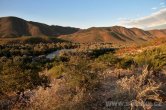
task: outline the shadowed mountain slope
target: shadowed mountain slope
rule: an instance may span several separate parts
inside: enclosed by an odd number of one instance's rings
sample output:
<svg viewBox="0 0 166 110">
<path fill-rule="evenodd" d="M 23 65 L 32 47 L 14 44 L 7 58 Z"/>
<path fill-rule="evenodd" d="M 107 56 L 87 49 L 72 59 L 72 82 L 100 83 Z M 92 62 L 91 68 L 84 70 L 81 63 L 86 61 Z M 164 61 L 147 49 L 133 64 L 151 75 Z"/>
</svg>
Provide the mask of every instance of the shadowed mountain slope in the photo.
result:
<svg viewBox="0 0 166 110">
<path fill-rule="evenodd" d="M 3 38 L 13 37 L 30 36 L 56 36 L 70 34 L 77 32 L 79 30 L 78 28 L 66 27 L 57 26 L 51 25 L 51 26 L 41 23 L 29 21 L 27 21 L 23 19 L 15 17 L 4 17 L 0 18 L 0 37 Z"/>
<path fill-rule="evenodd" d="M 82 30 L 77 28 L 67 27 L 58 26 L 50 25 L 52 26 L 45 24 L 31 21 L 27 21 L 23 19 L 15 17 L 4 17 L 0 18 L 0 38 L 15 38 L 23 36 L 37 36 L 35 37 L 41 36 L 39 37 L 48 36 L 57 37 L 61 39 L 70 41 L 75 42 L 82 43 L 101 42 L 105 42 L 121 44 L 129 44 L 133 43 L 138 44 L 143 43 L 150 40 L 154 38 L 159 38 L 166 37 L 166 29 L 158 30 L 152 30 L 146 31 L 141 29 L 135 28 L 127 28 L 119 26 L 107 27 L 94 27 L 87 29 Z"/>
</svg>

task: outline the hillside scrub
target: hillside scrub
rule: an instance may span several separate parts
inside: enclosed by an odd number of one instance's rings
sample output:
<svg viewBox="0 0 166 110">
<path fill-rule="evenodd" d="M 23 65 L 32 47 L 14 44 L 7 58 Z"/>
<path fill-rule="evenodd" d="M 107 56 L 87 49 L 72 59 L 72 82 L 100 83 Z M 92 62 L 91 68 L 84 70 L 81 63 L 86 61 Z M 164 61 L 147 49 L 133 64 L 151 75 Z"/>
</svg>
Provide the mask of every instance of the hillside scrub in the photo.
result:
<svg viewBox="0 0 166 110">
<path fill-rule="evenodd" d="M 12 100 L 12 104 L 8 104 L 10 108 L 15 109 L 30 109 L 34 110 L 39 109 L 43 110 L 48 109 L 52 110 L 59 109 L 79 110 L 92 109 L 100 109 L 102 110 L 105 106 L 105 102 L 110 100 L 113 101 L 129 101 L 132 106 L 134 101 L 134 103 L 142 103 L 146 105 L 145 101 L 160 103 L 158 102 L 164 103 L 165 91 L 165 74 L 164 70 L 166 58 L 166 49 L 164 45 L 150 49 L 148 49 L 136 54 L 126 54 L 122 56 L 116 54 L 117 48 L 109 47 L 112 44 L 83 44 L 61 43 L 57 43 L 45 44 L 39 43 L 41 44 L 19 44 L 1 45 L 0 48 L 0 80 L 0 96 L 4 96 L 5 101 L 10 101 L 10 95 L 21 96 L 16 93 L 25 92 L 26 99 L 25 96 L 23 99 L 15 101 Z M 62 49 L 65 48 L 72 48 L 73 51 L 67 51 L 61 52 L 58 56 L 51 60 L 44 57 L 38 57 L 38 55 L 42 55 L 55 50 Z M 111 95 L 111 97 L 105 95 L 105 92 Z M 26 94 L 26 92 L 30 92 L 31 95 Z M 108 47 L 110 48 L 103 48 Z M 148 65 L 145 67 L 143 66 Z"/>
<path fill-rule="evenodd" d="M 127 76 L 117 81 L 118 87 L 117 91 L 113 97 L 113 100 L 121 100 L 130 102 L 131 105 L 130 106 L 132 110 L 135 109 L 137 109 L 141 107 L 144 109 L 147 109 L 148 106 L 152 107 L 154 103 L 163 104 L 165 101 L 166 94 L 164 93 L 166 92 L 165 87 L 165 81 L 161 79 L 166 78 L 166 74 L 162 72 L 160 72 L 156 75 L 155 71 L 153 71 L 153 69 L 148 70 L 149 67 L 147 66 L 143 68 L 145 69 L 141 71 L 143 72 L 142 73 L 137 75 L 138 74 L 131 75 L 133 76 L 127 77 Z M 123 99 L 120 99 L 121 98 Z"/>
<path fill-rule="evenodd" d="M 39 61 L 41 62 L 34 62 L 30 60 L 32 59 L 27 58 L 23 58 L 18 56 L 16 57 L 8 59 L 6 58 L 5 57 L 0 59 L 0 93 L 6 93 L 4 94 L 12 93 L 23 92 L 27 90 L 28 89 L 32 89 L 47 82 L 48 81 L 46 77 L 44 76 L 40 76 L 38 72 L 42 70 L 42 66 L 43 66 L 45 62 Z M 26 61 L 26 65 L 25 63 Z M 34 66 L 35 65 L 37 66 Z"/>
<path fill-rule="evenodd" d="M 37 89 L 33 97 L 31 97 L 30 108 L 35 109 L 39 109 L 43 110 L 49 108 L 50 110 L 61 109 L 70 109 L 75 110 L 80 109 L 82 110 L 87 109 L 91 109 L 96 106 L 97 106 L 95 102 L 96 100 L 97 102 L 97 98 L 94 93 L 99 89 L 100 81 L 99 74 L 97 73 L 103 72 L 97 68 L 96 69 L 92 68 L 95 65 L 89 61 L 79 59 L 79 62 L 73 62 L 72 59 L 67 63 L 65 64 L 61 64 L 58 66 L 54 65 L 50 71 L 52 71 L 52 69 L 58 68 L 57 70 L 52 73 L 51 78 L 52 76 L 52 80 L 51 87 L 45 90 L 42 88 Z M 63 72 L 62 77 L 57 79 L 57 77 L 52 74 L 59 74 L 58 72 L 60 72 L 58 70 L 63 70 Z M 78 61 L 78 58 L 74 58 L 77 59 Z"/>
<path fill-rule="evenodd" d="M 135 56 L 134 55 L 134 60 L 139 66 L 148 65 L 156 70 L 159 69 L 160 69 L 164 66 L 166 66 L 166 46 L 160 46 L 160 47 L 149 50 L 145 50 L 145 51 Z"/>
</svg>

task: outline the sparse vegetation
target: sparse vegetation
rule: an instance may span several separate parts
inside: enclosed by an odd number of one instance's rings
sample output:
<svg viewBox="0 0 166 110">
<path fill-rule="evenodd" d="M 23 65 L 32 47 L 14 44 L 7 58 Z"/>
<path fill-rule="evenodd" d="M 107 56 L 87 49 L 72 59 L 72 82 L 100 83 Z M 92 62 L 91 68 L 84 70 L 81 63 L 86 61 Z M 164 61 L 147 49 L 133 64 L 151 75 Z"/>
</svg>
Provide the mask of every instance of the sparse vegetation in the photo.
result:
<svg viewBox="0 0 166 110">
<path fill-rule="evenodd" d="M 145 50 L 145 51 L 139 54 L 134 57 L 134 61 L 139 65 L 141 66 L 145 65 L 149 65 L 151 67 L 155 69 L 160 69 L 164 66 L 166 66 L 166 46 L 160 46 L 160 47 L 149 50 Z"/>
<path fill-rule="evenodd" d="M 166 53 L 165 45 L 163 45 L 146 50 L 133 54 L 125 54 L 122 56 L 118 54 L 119 48 L 115 47 L 109 43 L 102 43 L 82 44 L 66 43 L 50 43 L 28 44 L 4 44 L 0 46 L 1 49 L 0 54 L 0 88 L 1 102 L 11 102 L 6 105 L 2 103 L 3 108 L 7 107 L 11 109 L 30 109 L 35 110 L 39 109 L 43 110 L 48 109 L 52 110 L 59 109 L 83 110 L 88 109 L 107 109 L 106 102 L 111 101 L 117 101 L 130 102 L 127 107 L 122 106 L 114 107 L 116 109 L 145 109 L 154 105 L 145 103 L 147 102 L 164 104 L 166 95 L 165 83 L 164 78 L 166 78 L 164 68 L 166 65 Z M 44 55 L 60 49 L 71 49 L 71 51 L 62 51 L 52 60 L 46 58 Z M 11 97 L 16 97 L 16 100 L 11 101 Z M 21 99 L 19 98 L 21 94 L 24 94 Z M 141 49 L 138 47 L 134 49 Z M 140 106 L 136 105 L 143 104 Z"/>
<path fill-rule="evenodd" d="M 166 77 L 166 75 L 161 72 L 156 75 L 155 71 L 147 69 L 150 67 L 146 66 L 142 72 L 142 73 L 132 75 L 132 76 L 127 77 L 127 76 L 117 81 L 117 83 L 119 86 L 117 90 L 117 93 L 115 93 L 116 96 L 112 99 L 115 100 L 121 100 L 115 98 L 121 97 L 123 101 L 127 101 L 130 102 L 131 108 L 132 109 L 139 109 L 137 108 L 147 109 L 149 106 L 150 108 L 152 107 L 154 103 L 162 104 L 163 103 L 165 99 L 162 99 L 166 96 L 165 95 L 164 93 L 166 92 L 164 88 L 163 90 L 162 83 L 166 83 L 161 81 L 162 78 L 160 77 Z M 165 86 L 164 87 L 165 89 Z M 117 96 L 119 97 L 116 97 Z"/>
</svg>

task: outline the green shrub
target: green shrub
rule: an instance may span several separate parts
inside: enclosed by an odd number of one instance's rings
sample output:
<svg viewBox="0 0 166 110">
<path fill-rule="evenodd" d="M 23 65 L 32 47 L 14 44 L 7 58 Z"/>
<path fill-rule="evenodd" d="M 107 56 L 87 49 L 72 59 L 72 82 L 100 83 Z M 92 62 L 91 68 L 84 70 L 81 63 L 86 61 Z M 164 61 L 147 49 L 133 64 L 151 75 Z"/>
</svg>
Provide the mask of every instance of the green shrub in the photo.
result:
<svg viewBox="0 0 166 110">
<path fill-rule="evenodd" d="M 42 83 L 47 83 L 49 82 L 47 78 L 45 76 L 41 76 L 39 75 L 39 71 L 41 71 L 41 66 L 40 62 L 36 63 L 33 65 L 31 61 L 28 61 L 28 58 L 24 58 L 19 56 L 15 56 L 15 57 L 9 59 L 5 58 L 1 58 L 0 63 L 0 92 L 8 94 L 9 93 L 19 92 L 22 91 L 22 92 L 27 90 L 28 89 L 33 89 L 38 86 L 41 85 L 45 85 Z"/>
<path fill-rule="evenodd" d="M 61 65 L 53 66 L 48 72 L 48 73 L 51 78 L 57 78 L 61 76 L 64 72 L 64 68 L 65 69 L 63 64 L 59 64 Z"/>
<path fill-rule="evenodd" d="M 120 60 L 119 58 L 114 55 L 115 54 L 109 53 L 111 54 L 105 54 L 101 56 L 98 57 L 97 61 L 100 61 L 109 65 L 113 65 L 117 64 Z"/>
<path fill-rule="evenodd" d="M 134 60 L 139 66 L 148 65 L 153 68 L 158 70 L 159 69 L 160 69 L 164 66 L 166 65 L 166 46 L 161 46 L 161 47 L 150 50 L 147 50 L 139 54 L 134 57 Z"/>
<path fill-rule="evenodd" d="M 117 67 L 120 68 L 126 69 L 131 67 L 132 64 L 133 66 L 134 62 L 132 58 L 128 56 L 129 57 L 122 58 L 120 62 L 118 62 Z"/>
</svg>

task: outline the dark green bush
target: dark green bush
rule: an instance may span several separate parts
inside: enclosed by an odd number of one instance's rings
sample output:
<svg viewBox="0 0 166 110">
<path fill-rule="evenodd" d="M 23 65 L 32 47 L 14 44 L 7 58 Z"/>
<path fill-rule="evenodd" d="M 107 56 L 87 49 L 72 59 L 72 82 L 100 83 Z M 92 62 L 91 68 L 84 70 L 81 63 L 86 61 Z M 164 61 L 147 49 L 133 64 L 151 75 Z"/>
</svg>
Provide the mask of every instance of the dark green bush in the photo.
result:
<svg viewBox="0 0 166 110">
<path fill-rule="evenodd" d="M 105 63 L 109 65 L 115 65 L 116 64 L 121 60 L 113 54 L 111 53 L 108 54 L 105 54 L 101 56 L 98 57 L 97 61 L 103 61 L 101 62 Z"/>
<path fill-rule="evenodd" d="M 117 67 L 125 69 L 132 67 L 130 66 L 134 64 L 134 63 L 133 59 L 130 57 L 124 57 L 126 58 L 122 58 L 120 61 L 119 63 L 118 61 Z"/>
<path fill-rule="evenodd" d="M 43 64 L 40 62 L 34 64 L 36 65 L 33 65 L 31 60 L 28 61 L 28 57 L 27 59 L 23 57 L 17 56 L 14 57 L 9 59 L 5 58 L 1 58 L 0 63 L 0 92 L 6 94 L 14 92 L 24 91 L 28 89 L 32 89 L 40 85 L 48 85 L 43 83 L 49 83 L 47 77 L 39 75 L 39 71 L 41 71 Z"/>
</svg>

